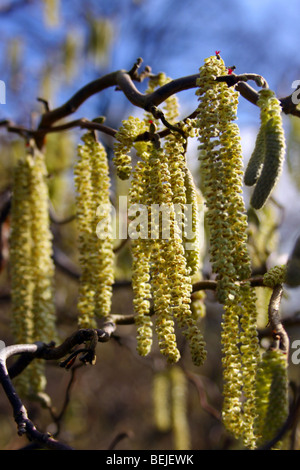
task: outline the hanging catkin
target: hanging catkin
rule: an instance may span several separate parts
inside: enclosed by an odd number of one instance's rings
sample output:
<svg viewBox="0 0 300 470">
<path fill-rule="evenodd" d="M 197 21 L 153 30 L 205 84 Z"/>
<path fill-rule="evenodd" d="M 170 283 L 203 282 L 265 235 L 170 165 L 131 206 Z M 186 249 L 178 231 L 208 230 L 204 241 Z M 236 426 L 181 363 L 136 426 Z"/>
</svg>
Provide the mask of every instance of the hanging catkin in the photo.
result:
<svg viewBox="0 0 300 470">
<path fill-rule="evenodd" d="M 148 144 L 143 142 L 137 142 L 135 146 L 137 154 L 140 159 L 137 163 L 133 173 L 129 195 L 129 206 L 131 211 L 140 209 L 142 215 L 146 210 L 143 220 L 139 221 L 139 230 L 132 238 L 131 242 L 132 264 L 132 285 L 134 296 L 135 323 L 137 327 L 137 351 L 141 356 L 145 356 L 150 353 L 152 345 L 152 321 L 150 315 L 150 301 L 152 297 L 150 281 L 150 263 L 151 247 L 152 241 L 149 237 L 148 216 L 148 198 L 146 189 L 149 185 L 149 168 L 148 164 L 149 157 Z M 134 216 L 129 216 L 133 223 L 136 219 Z"/>
<path fill-rule="evenodd" d="M 55 313 L 53 289 L 54 266 L 52 256 L 52 235 L 50 231 L 49 216 L 48 188 L 46 181 L 47 172 L 43 153 L 32 149 L 32 153 L 28 153 L 24 160 L 20 160 L 15 169 L 13 192 L 11 233 L 10 240 L 11 273 L 12 285 L 12 326 L 16 341 L 20 343 L 30 343 L 36 341 L 49 342 L 56 339 L 55 322 Z M 44 390 L 46 383 L 44 363 L 35 360 L 21 376 L 20 381 L 24 384 L 23 393 L 34 394 Z"/>
<path fill-rule="evenodd" d="M 238 437 L 242 437 L 246 446 L 253 448 L 255 441 L 253 430 L 253 423 L 255 416 L 255 372 L 259 356 L 256 326 L 256 316 L 255 295 L 247 282 L 240 285 L 240 281 L 248 279 L 251 273 L 250 260 L 247 249 L 247 220 L 242 194 L 242 182 L 243 172 L 239 129 L 235 123 L 238 101 L 238 93 L 224 83 L 216 82 L 215 77 L 228 74 L 223 61 L 218 55 L 207 59 L 201 68 L 197 94 L 199 98 L 198 116 L 196 122 L 199 133 L 201 172 L 203 191 L 207 207 L 207 218 L 210 240 L 210 256 L 213 272 L 217 274 L 217 296 L 224 309 L 222 328 L 224 387 L 223 419 L 226 427 Z M 242 393 L 245 399 L 242 405 Z"/>
<path fill-rule="evenodd" d="M 192 290 L 191 269 L 187 263 L 180 222 L 176 214 L 176 204 L 181 209 L 186 200 L 186 164 L 182 144 L 173 136 L 165 142 L 166 148 L 151 142 L 135 142 L 134 146 L 137 152 L 138 161 L 133 171 L 130 192 L 130 210 L 138 206 L 141 213 L 146 207 L 146 215 L 144 222 L 140 222 L 140 216 L 131 215 L 130 220 L 136 225 L 139 220 L 139 234 L 133 234 L 132 245 L 133 274 L 132 279 L 136 317 L 138 350 L 141 355 L 145 355 L 150 352 L 152 343 L 152 322 L 150 316 L 150 301 L 152 298 L 154 311 L 156 316 L 155 327 L 161 353 L 166 356 L 169 362 L 177 362 L 180 357 L 176 339 L 175 322 L 183 331 L 183 335 L 188 339 L 194 364 L 201 365 L 205 357 L 205 351 L 203 338 L 196 324 L 197 320 L 191 310 L 191 294 Z"/>
<path fill-rule="evenodd" d="M 97 141 L 92 133 L 86 133 L 82 139 L 84 143 L 78 146 L 78 160 L 74 170 L 75 176 L 78 230 L 79 234 L 79 244 L 81 275 L 79 290 L 78 309 L 79 313 L 78 322 L 80 328 L 94 328 L 96 324 L 96 317 L 106 317 L 110 312 L 111 307 L 112 287 L 114 280 L 114 260 L 111 218 L 111 207 L 109 197 L 110 180 L 109 180 L 107 156 L 102 144 Z"/>
<path fill-rule="evenodd" d="M 288 393 L 287 360 L 286 354 L 279 350 L 270 350 L 264 352 L 257 371 L 257 396 L 256 400 L 257 410 L 257 418 L 255 422 L 257 441 L 257 446 L 267 443 L 273 439 L 281 428 L 287 419 L 289 410 Z M 275 449 L 280 448 L 282 442 L 278 442 L 274 447 Z"/>
<path fill-rule="evenodd" d="M 246 169 L 244 179 L 246 185 L 251 186 L 256 184 L 250 201 L 253 208 L 260 209 L 264 206 L 277 183 L 282 170 L 285 153 L 285 140 L 281 115 L 282 109 L 279 101 L 272 90 L 267 89 L 259 90 L 259 97 L 257 104 L 261 110 L 260 116 L 261 124 L 259 132 L 256 141 L 254 150 L 251 156 Z"/>
</svg>

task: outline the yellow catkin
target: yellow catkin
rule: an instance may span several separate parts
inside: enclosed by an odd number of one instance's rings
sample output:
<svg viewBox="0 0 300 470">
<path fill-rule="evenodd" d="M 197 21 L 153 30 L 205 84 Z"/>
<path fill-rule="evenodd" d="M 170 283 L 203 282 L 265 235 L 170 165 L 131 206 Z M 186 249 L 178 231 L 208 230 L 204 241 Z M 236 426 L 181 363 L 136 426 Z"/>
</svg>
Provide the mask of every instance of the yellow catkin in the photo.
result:
<svg viewBox="0 0 300 470">
<path fill-rule="evenodd" d="M 250 157 L 247 167 L 245 171 L 244 179 L 245 185 L 249 186 L 253 186 L 257 181 L 261 173 L 264 161 L 265 155 L 265 127 L 266 126 L 262 125 L 259 130 L 256 140 L 254 149 Z"/>
<path fill-rule="evenodd" d="M 130 153 L 133 146 L 134 141 L 137 136 L 145 130 L 143 126 L 143 122 L 138 118 L 131 116 L 126 120 L 122 120 L 122 125 L 115 136 L 116 140 L 117 140 L 114 144 L 114 154 L 113 161 L 115 165 L 117 173 L 121 180 L 125 180 L 129 178 L 132 170 Z"/>
<path fill-rule="evenodd" d="M 238 101 L 238 93 L 224 83 L 214 81 L 217 76 L 226 75 L 227 71 L 223 61 L 218 55 L 207 59 L 201 68 L 197 94 L 199 98 L 198 115 L 195 124 L 198 129 L 202 185 L 207 208 L 206 218 L 208 223 L 210 240 L 210 257 L 213 270 L 217 275 L 218 284 L 217 295 L 224 308 L 222 327 L 222 334 L 224 385 L 223 419 L 226 426 L 237 437 L 241 437 L 247 447 L 253 447 L 255 439 L 253 433 L 255 386 L 255 369 L 259 357 L 256 327 L 256 317 L 255 294 L 248 283 L 241 284 L 238 282 L 249 278 L 251 273 L 251 265 L 247 247 L 247 218 L 242 193 L 243 173 L 242 156 L 239 129 L 235 123 Z M 244 398 L 244 403 L 242 403 L 242 393 Z"/>
<path fill-rule="evenodd" d="M 168 333 L 173 345 L 170 351 L 176 353 L 175 344 L 175 334 L 169 330 L 173 330 L 173 318 L 175 319 L 179 327 L 188 341 L 193 361 L 197 365 L 201 365 L 205 358 L 205 344 L 191 311 L 191 301 L 192 283 L 190 274 L 187 265 L 182 240 L 178 234 L 178 229 L 172 201 L 173 196 L 171 182 L 170 183 L 171 175 L 167 156 L 163 150 L 153 147 L 150 160 L 152 172 L 151 185 L 151 194 L 160 198 L 156 202 L 161 205 L 163 204 L 169 209 L 170 235 L 169 237 L 160 241 L 159 245 L 154 251 L 155 256 L 154 269 L 154 278 L 161 296 L 156 303 L 159 307 L 160 315 L 157 323 L 158 333 L 161 339 L 163 345 L 165 342 L 164 326 L 167 326 Z M 179 353 L 171 355 L 173 359 L 179 360 Z M 164 238 L 164 234 L 158 230 L 158 235 Z M 169 310 L 168 319 L 166 319 L 166 315 Z M 167 310 L 164 304 L 165 302 L 168 306 Z M 161 302 L 162 298 L 164 301 L 163 305 Z M 165 285 L 164 293 L 162 292 Z"/>
<path fill-rule="evenodd" d="M 153 389 L 152 393 L 153 403 L 153 412 L 154 422 L 156 427 L 158 431 L 163 433 L 169 431 L 172 427 L 171 417 L 170 390 L 170 382 L 169 371 L 158 371 L 154 373 L 153 382 Z"/>
<path fill-rule="evenodd" d="M 257 413 L 257 418 L 255 422 L 257 439 L 257 447 L 267 443 L 274 438 L 285 422 L 288 416 L 289 407 L 288 396 L 287 356 L 279 350 L 268 350 L 263 355 L 257 371 L 257 395 L 256 399 Z M 272 448 L 277 449 L 281 447 L 281 442 L 279 442 Z"/>
<path fill-rule="evenodd" d="M 203 211 L 203 201 L 201 195 L 197 189 L 192 175 L 189 169 L 186 167 L 185 174 L 186 203 L 188 218 L 187 224 L 183 238 L 183 241 L 185 249 L 185 254 L 191 277 L 198 274 L 201 267 L 202 257 L 203 254 L 201 250 L 204 242 L 200 237 L 204 237 L 204 231 L 203 226 L 204 222 Z"/>
<path fill-rule="evenodd" d="M 281 173 L 283 165 L 285 153 L 285 140 L 281 115 L 282 109 L 279 101 L 272 90 L 267 89 L 259 90 L 259 98 L 257 103 L 261 110 L 261 126 L 258 134 L 254 151 L 250 159 L 246 170 L 244 179 L 246 184 L 251 185 L 256 184 L 250 202 L 253 208 L 260 209 L 264 206 L 277 183 Z"/>
<path fill-rule="evenodd" d="M 32 262 L 31 252 L 32 248 L 31 233 L 31 214 L 29 196 L 29 167 L 27 159 L 18 161 L 14 172 L 13 191 L 11 218 L 10 250 L 11 274 L 12 302 L 12 328 L 15 340 L 19 343 L 31 341 L 33 332 L 32 299 L 32 294 L 33 286 L 31 274 Z"/>
<path fill-rule="evenodd" d="M 34 326 L 33 337 L 34 341 L 42 341 L 47 343 L 56 339 L 55 326 L 54 283 L 54 265 L 52 255 L 52 235 L 50 231 L 48 188 L 46 183 L 47 171 L 44 156 L 41 152 L 35 151 L 34 156 L 31 161 L 30 182 L 31 229 L 32 237 L 32 258 L 33 262 L 32 273 L 32 277 L 34 285 L 33 292 L 33 302 L 32 309 Z M 43 361 L 35 361 L 32 365 L 31 384 L 34 391 L 43 391 L 46 385 L 45 370 L 45 366 Z"/>
<path fill-rule="evenodd" d="M 171 389 L 171 404 L 172 426 L 174 445 L 174 450 L 189 450 L 191 447 L 191 438 L 189 425 L 187 417 L 187 383 L 185 375 L 182 369 L 178 366 L 174 366 L 170 371 Z"/>
<path fill-rule="evenodd" d="M 175 323 L 181 328 L 190 346 L 193 362 L 198 365 L 202 364 L 205 358 L 205 343 L 196 323 L 197 319 L 191 309 L 191 297 L 192 287 L 191 274 L 197 270 L 197 247 L 193 246 L 193 253 L 188 264 L 184 243 L 185 230 L 184 209 L 188 198 L 189 204 L 193 205 L 193 228 L 197 228 L 196 198 L 193 185 L 187 170 L 185 155 L 185 140 L 179 133 L 173 132 L 165 139 L 163 148 L 160 142 L 135 142 L 134 146 L 137 152 L 138 162 L 135 167 L 132 176 L 130 194 L 130 203 L 132 208 L 139 204 L 146 208 L 146 219 L 141 223 L 140 216 L 133 218 L 135 225 L 139 222 L 141 235 L 132 241 L 133 274 L 132 278 L 136 316 L 138 350 L 141 355 L 150 353 L 152 341 L 151 330 L 152 324 L 149 316 L 150 308 L 149 299 L 153 299 L 153 308 L 156 316 L 155 327 L 161 353 L 172 363 L 177 362 L 180 358 L 176 337 Z M 172 97 L 164 105 L 165 116 L 168 121 L 174 123 L 178 115 L 178 100 Z M 147 94 L 168 81 L 163 73 L 150 80 Z M 147 112 L 144 118 L 144 126 L 150 127 L 150 132 L 154 134 L 159 125 Z"/>
<path fill-rule="evenodd" d="M 169 277 L 170 266 L 169 261 L 169 256 L 170 243 L 174 244 L 175 239 L 169 239 L 174 236 L 174 232 L 172 233 L 173 226 L 168 225 L 169 233 L 165 234 L 158 221 L 152 228 L 153 245 L 151 254 L 152 270 L 151 274 L 152 278 L 154 308 L 156 315 L 156 332 L 158 337 L 161 353 L 166 356 L 169 362 L 176 362 L 181 358 L 176 342 L 175 328 L 171 305 L 172 300 L 171 289 L 171 285 Z M 164 151 L 152 146 L 149 162 L 150 169 L 149 184 L 149 192 L 152 202 L 152 208 L 154 204 L 167 210 L 167 217 L 172 218 L 172 197 L 168 164 Z"/>
<path fill-rule="evenodd" d="M 138 209 L 147 210 L 145 220 L 141 219 L 138 232 L 132 239 L 131 243 L 132 261 L 132 285 L 134 296 L 135 323 L 137 327 L 137 351 L 141 356 L 145 356 L 150 353 L 152 345 L 152 321 L 150 315 L 150 301 L 152 296 L 151 292 L 150 277 L 150 268 L 151 240 L 148 239 L 148 206 L 147 193 L 146 189 L 149 183 L 148 178 L 149 169 L 148 166 L 149 153 L 147 143 L 140 143 L 136 144 L 137 153 L 140 159 L 136 165 L 133 173 L 129 195 L 130 211 L 134 209 L 134 217 L 129 215 L 129 219 L 135 222 L 137 218 L 135 213 L 139 213 Z"/>
<path fill-rule="evenodd" d="M 112 285 L 114 281 L 114 264 L 113 243 L 111 231 L 111 207 L 109 197 L 110 180 L 109 179 L 107 157 L 103 145 L 96 141 L 93 134 L 88 133 L 83 136 L 83 144 L 78 146 L 78 160 L 74 169 L 76 190 L 77 218 L 79 237 L 79 243 L 81 274 L 79 290 L 78 309 L 79 313 L 78 322 L 80 328 L 94 328 L 96 324 L 96 318 L 106 316 L 110 313 L 112 292 Z M 100 230 L 99 223 L 104 220 Z"/>
<path fill-rule="evenodd" d="M 12 319 L 12 330 L 15 341 L 20 344 L 31 343 L 33 334 L 32 296 L 33 284 L 31 276 L 32 261 L 31 254 L 32 245 L 31 240 L 31 214 L 29 198 L 29 168 L 28 161 L 26 159 L 18 161 L 14 172 L 12 205 L 11 214 L 10 254 L 11 272 Z M 27 367 L 20 376 L 16 378 L 16 385 L 19 392 L 25 396 L 29 394 L 30 386 L 30 371 Z"/>
<path fill-rule="evenodd" d="M 18 163 L 15 170 L 12 211 L 12 225 L 10 241 L 10 252 L 12 267 L 12 293 L 13 317 L 12 321 L 15 338 L 18 343 L 41 341 L 46 343 L 56 339 L 55 322 L 55 312 L 53 288 L 54 268 L 52 256 L 52 237 L 49 226 L 49 212 L 48 189 L 46 181 L 47 172 L 43 153 L 33 149 L 25 158 Z M 23 383 L 22 392 L 26 394 L 35 394 L 44 390 L 46 384 L 45 367 L 43 361 L 34 361 L 26 370 L 19 380 Z"/>
</svg>

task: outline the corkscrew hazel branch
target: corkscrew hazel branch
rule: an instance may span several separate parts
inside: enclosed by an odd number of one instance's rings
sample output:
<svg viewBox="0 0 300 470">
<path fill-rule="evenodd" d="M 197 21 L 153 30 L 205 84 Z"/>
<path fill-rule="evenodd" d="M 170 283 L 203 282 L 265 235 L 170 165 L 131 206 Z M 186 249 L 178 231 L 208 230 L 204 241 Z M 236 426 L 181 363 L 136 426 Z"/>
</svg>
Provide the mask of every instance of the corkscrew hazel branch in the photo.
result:
<svg viewBox="0 0 300 470">
<path fill-rule="evenodd" d="M 148 110 L 152 106 L 157 106 L 166 100 L 169 96 L 185 90 L 198 87 L 196 82 L 200 75 L 196 74 L 172 80 L 146 96 L 139 92 L 134 85 L 133 81 L 141 81 L 145 78 L 151 76 L 151 69 L 147 66 L 143 72 L 137 73 L 142 61 L 140 57 L 130 71 L 122 70 L 115 71 L 87 84 L 79 90 L 66 102 L 58 108 L 45 112 L 42 116 L 37 129 L 30 129 L 19 126 L 15 126 L 10 120 L 4 120 L 0 122 L 0 126 L 5 126 L 8 132 L 14 132 L 26 138 L 31 135 L 35 140 L 40 149 L 44 144 L 44 137 L 50 132 L 59 132 L 74 127 L 88 126 L 81 119 L 55 127 L 53 125 L 58 121 L 72 114 L 87 100 L 92 96 L 110 87 L 118 87 L 135 106 Z M 230 86 L 235 86 L 235 89 L 246 99 L 253 104 L 257 103 L 259 97 L 257 92 L 246 82 L 253 79 L 260 87 L 267 87 L 267 83 L 264 78 L 256 74 L 247 73 L 239 75 L 233 74 L 217 77 L 217 80 L 224 81 Z M 284 113 L 294 115 L 300 117 L 300 112 L 292 101 L 292 94 L 281 99 L 281 105 Z M 111 135 L 114 131 L 105 126 L 99 129 Z"/>
<path fill-rule="evenodd" d="M 269 320 L 270 327 L 272 332 L 272 336 L 274 341 L 272 348 L 279 349 L 288 356 L 289 348 L 289 338 L 287 333 L 284 327 L 279 313 L 280 305 L 283 293 L 283 289 L 282 285 L 278 285 L 274 287 L 269 304 L 268 312 Z"/>
</svg>

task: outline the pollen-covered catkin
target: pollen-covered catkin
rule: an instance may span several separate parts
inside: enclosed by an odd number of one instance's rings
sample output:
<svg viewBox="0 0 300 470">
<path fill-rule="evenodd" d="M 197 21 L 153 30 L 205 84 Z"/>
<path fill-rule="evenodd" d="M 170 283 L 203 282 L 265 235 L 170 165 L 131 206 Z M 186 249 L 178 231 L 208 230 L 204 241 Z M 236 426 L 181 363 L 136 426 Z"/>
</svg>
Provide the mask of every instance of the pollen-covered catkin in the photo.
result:
<svg viewBox="0 0 300 470">
<path fill-rule="evenodd" d="M 129 234 L 132 239 L 132 283 L 134 294 L 135 321 L 137 328 L 137 349 L 140 355 L 146 355 L 150 352 L 152 343 L 152 323 L 150 315 L 150 302 L 152 298 L 155 317 L 155 328 L 160 350 L 170 363 L 177 362 L 180 358 L 176 337 L 175 326 L 177 324 L 189 344 L 193 362 L 199 366 L 205 358 L 205 343 L 196 323 L 198 318 L 191 310 L 192 275 L 199 266 L 199 255 L 196 243 L 198 233 L 193 232 L 191 255 L 188 257 L 185 247 L 186 231 L 185 208 L 187 201 L 193 206 L 192 227 L 196 232 L 198 225 L 195 189 L 187 172 L 185 152 L 186 142 L 181 134 L 173 131 L 165 138 L 163 147 L 156 132 L 160 123 L 146 112 L 143 125 L 151 128 L 148 132 L 152 138 L 149 142 L 131 141 L 137 153 L 138 161 L 132 173 L 130 192 L 130 207 L 133 211 L 133 216 L 129 215 L 134 234 Z M 165 116 L 168 121 L 174 123 L 178 113 L 177 99 L 170 97 L 164 105 Z M 169 80 L 162 74 L 149 80 L 149 86 L 146 92 L 151 93 L 157 86 L 161 86 Z M 138 216 L 134 215 L 135 209 L 139 209 Z"/>
<path fill-rule="evenodd" d="M 258 209 L 264 206 L 273 190 L 281 174 L 285 155 L 285 140 L 281 115 L 282 109 L 279 101 L 272 90 L 268 89 L 263 89 L 259 91 L 259 98 L 257 104 L 261 110 L 260 116 L 261 124 L 257 138 L 254 151 L 249 161 L 245 174 L 244 180 L 246 185 L 252 185 L 256 183 L 250 202 L 253 208 Z"/>
<path fill-rule="evenodd" d="M 17 343 L 27 343 L 31 341 L 33 332 L 32 297 L 33 284 L 31 275 L 32 271 L 32 259 L 31 252 L 32 248 L 31 231 L 31 213 L 29 196 L 30 192 L 29 185 L 29 176 L 30 168 L 28 159 L 18 161 L 14 173 L 11 220 L 10 247 L 11 275 L 12 299 L 12 328 L 15 339 Z"/>
<path fill-rule="evenodd" d="M 30 194 L 32 246 L 32 278 L 34 285 L 32 295 L 33 299 L 32 306 L 33 322 L 34 326 L 33 335 L 33 340 L 47 343 L 56 339 L 55 320 L 54 291 L 54 265 L 52 255 L 52 235 L 50 231 L 48 188 L 46 183 L 47 171 L 43 154 L 36 150 L 31 160 L 30 183 Z M 44 390 L 46 384 L 45 371 L 45 365 L 43 361 L 35 361 L 31 367 L 31 385 L 33 390 L 40 392 Z"/>
<path fill-rule="evenodd" d="M 247 218 L 242 194 L 243 172 L 242 155 L 239 128 L 235 123 L 238 101 L 238 93 L 224 83 L 215 81 L 216 76 L 226 75 L 227 71 L 222 59 L 219 55 L 206 59 L 200 70 L 200 76 L 197 83 L 199 88 L 196 93 L 199 97 L 198 115 L 195 124 L 198 130 L 199 140 L 201 181 L 207 209 L 206 217 L 209 229 L 210 243 L 210 257 L 213 271 L 217 276 L 217 296 L 224 309 L 222 328 L 223 365 L 224 373 L 224 392 L 223 419 L 226 427 L 237 437 L 241 437 L 247 447 L 253 448 L 255 440 L 253 433 L 255 386 L 255 371 L 259 356 L 256 322 L 255 294 L 248 283 L 239 284 L 249 278 L 251 273 L 251 265 L 247 247 Z M 245 399 L 242 404 L 242 394 Z"/>
<path fill-rule="evenodd" d="M 257 441 L 258 446 L 270 441 L 280 429 L 287 419 L 289 409 L 288 392 L 287 361 L 286 354 L 279 350 L 270 350 L 263 353 L 263 355 L 257 371 L 257 391 L 256 395 L 257 418 L 255 422 Z M 280 448 L 281 444 L 279 441 L 273 448 Z"/>
<path fill-rule="evenodd" d="M 32 276 L 34 281 L 33 298 L 33 313 L 34 329 L 33 334 L 34 338 L 48 342 L 55 339 L 55 321 L 54 292 L 54 265 L 52 255 L 52 235 L 50 231 L 48 192 L 46 181 L 47 172 L 43 154 L 36 151 L 34 157 L 31 161 L 30 184 L 31 227 L 32 235 L 32 258 L 34 261 Z"/>
<path fill-rule="evenodd" d="M 189 267 L 191 276 L 198 274 L 201 266 L 201 250 L 204 242 L 200 236 L 204 236 L 202 228 L 204 223 L 204 215 L 202 206 L 204 205 L 202 196 L 196 187 L 193 177 L 189 169 L 187 167 L 185 173 L 185 178 L 186 204 L 185 209 L 186 213 L 183 240 L 187 265 Z"/>
<path fill-rule="evenodd" d="M 110 180 L 106 153 L 101 143 L 97 142 L 92 133 L 86 133 L 82 139 L 84 143 L 78 146 L 78 160 L 74 169 L 76 190 L 77 222 L 78 226 L 81 275 L 79 288 L 78 309 L 78 323 L 80 328 L 94 328 L 96 324 L 96 318 L 107 316 L 110 312 L 111 307 L 112 287 L 114 280 L 114 262 L 113 243 L 111 231 L 111 206 L 109 198 Z"/>
<path fill-rule="evenodd" d="M 151 247 L 152 240 L 148 239 L 148 201 L 147 188 L 149 184 L 149 168 L 148 164 L 149 158 L 148 144 L 143 142 L 137 142 L 135 146 L 139 160 L 136 165 L 133 172 L 129 194 L 129 218 L 136 229 L 135 234 L 131 233 L 132 273 L 132 285 L 134 296 L 133 304 L 135 313 L 135 322 L 137 329 L 137 351 L 141 356 L 145 356 L 150 353 L 152 345 L 152 321 L 150 315 L 150 301 L 152 297 L 150 279 L 150 269 Z"/>
<path fill-rule="evenodd" d="M 165 317 L 167 311 L 163 312 L 161 308 L 161 300 L 157 303 L 160 307 L 160 315 L 163 322 L 158 318 L 157 326 L 159 325 L 158 331 L 160 335 L 164 335 L 162 328 L 165 325 L 173 327 L 174 318 L 188 342 L 190 349 L 193 362 L 197 365 L 201 365 L 205 358 L 205 344 L 201 333 L 192 314 L 191 307 L 192 279 L 191 281 L 190 270 L 187 265 L 182 239 L 178 233 L 178 227 L 174 211 L 172 186 L 170 180 L 171 178 L 170 167 L 168 163 L 168 157 L 162 149 L 157 149 L 153 147 L 151 158 L 152 163 L 151 167 L 153 175 L 151 179 L 152 193 L 156 199 L 159 194 L 157 202 L 169 210 L 168 216 L 169 220 L 169 233 L 167 236 L 162 232 L 161 234 L 163 238 L 160 242 L 160 252 L 155 249 L 156 258 L 155 269 L 159 266 L 158 277 L 159 281 L 158 290 L 162 289 L 162 279 L 164 279 L 165 291 L 164 300 L 167 302 L 170 315 L 167 323 Z M 176 352 L 175 343 L 171 350 Z M 175 356 L 179 360 L 179 352 Z M 172 333 L 171 338 L 175 338 Z M 153 293 L 155 299 L 155 293 Z"/>
<path fill-rule="evenodd" d="M 47 172 L 45 162 L 44 155 L 36 149 L 32 149 L 16 166 L 14 175 L 10 248 L 12 284 L 12 326 L 16 341 L 20 343 L 30 343 L 36 341 L 48 342 L 56 339 L 55 322 L 55 313 L 53 289 L 54 269 L 52 254 L 52 236 L 49 223 L 49 212 L 48 189 L 46 181 Z M 36 394 L 44 390 L 46 382 L 44 362 L 34 361 L 24 372 L 20 378 L 21 393 L 27 394 Z"/>
<path fill-rule="evenodd" d="M 122 120 L 122 125 L 119 129 L 115 136 L 116 140 L 117 140 L 114 144 L 114 154 L 113 161 L 115 165 L 117 173 L 121 180 L 125 180 L 129 178 L 131 174 L 132 169 L 131 158 L 130 153 L 133 146 L 134 141 L 137 136 L 145 130 L 144 123 L 138 118 L 131 116 L 126 120 Z"/>
<path fill-rule="evenodd" d="M 31 252 L 32 248 L 31 237 L 31 214 L 29 196 L 29 163 L 27 159 L 23 159 L 18 161 L 14 171 L 13 190 L 11 217 L 10 250 L 11 276 L 12 316 L 12 330 L 15 341 L 20 344 L 32 343 L 33 330 L 34 328 L 32 310 L 32 298 L 33 284 L 31 275 L 32 271 L 32 261 Z M 23 395 L 28 396 L 30 389 L 30 371 L 28 366 L 23 373 L 16 378 L 16 385 L 19 392 Z"/>
<path fill-rule="evenodd" d="M 261 125 L 256 139 L 255 146 L 248 163 L 247 167 L 245 171 L 244 178 L 245 185 L 249 186 L 253 186 L 257 181 L 261 173 L 263 167 L 265 156 L 265 125 Z"/>
</svg>

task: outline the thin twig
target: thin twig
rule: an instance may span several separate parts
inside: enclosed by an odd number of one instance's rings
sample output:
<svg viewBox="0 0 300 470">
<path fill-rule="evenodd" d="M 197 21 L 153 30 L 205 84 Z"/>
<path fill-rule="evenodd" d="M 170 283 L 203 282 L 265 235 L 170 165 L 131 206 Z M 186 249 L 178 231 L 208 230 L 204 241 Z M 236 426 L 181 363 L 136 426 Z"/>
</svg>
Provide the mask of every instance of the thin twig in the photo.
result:
<svg viewBox="0 0 300 470">
<path fill-rule="evenodd" d="M 29 439 L 31 441 L 38 442 L 42 447 L 50 449 L 61 450 L 73 450 L 71 447 L 56 440 L 48 433 L 42 433 L 38 431 L 30 419 L 29 419 L 27 411 L 16 391 L 13 385 L 7 369 L 6 362 L 12 356 L 25 353 L 30 354 L 36 354 L 42 346 L 37 344 L 31 345 L 15 345 L 6 347 L 0 350 L 0 381 L 13 409 L 14 416 L 17 426 L 19 435 L 21 436 L 25 434 Z"/>
<path fill-rule="evenodd" d="M 281 319 L 280 312 L 280 305 L 283 292 L 283 285 L 278 285 L 274 287 L 269 304 L 268 312 L 269 318 L 269 322 L 273 337 L 274 343 L 273 347 L 277 348 L 278 346 L 287 356 L 289 351 L 289 338 L 286 332 Z"/>
</svg>

